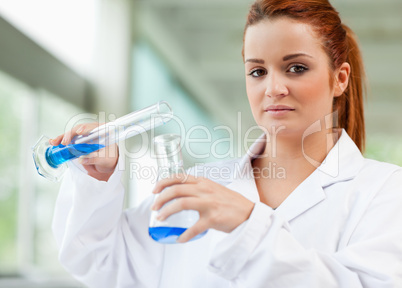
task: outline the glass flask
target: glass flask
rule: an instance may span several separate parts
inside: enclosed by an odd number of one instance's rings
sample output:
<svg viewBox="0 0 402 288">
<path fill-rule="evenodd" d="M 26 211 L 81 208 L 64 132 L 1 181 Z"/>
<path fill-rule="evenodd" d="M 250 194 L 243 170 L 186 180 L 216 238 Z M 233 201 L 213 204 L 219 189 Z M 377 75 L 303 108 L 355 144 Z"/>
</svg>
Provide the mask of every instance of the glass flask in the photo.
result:
<svg viewBox="0 0 402 288">
<path fill-rule="evenodd" d="M 194 225 L 198 221 L 199 217 L 198 211 L 190 210 L 183 210 L 170 216 L 162 221 L 155 219 L 160 211 L 152 211 L 149 228 L 149 234 L 152 239 L 163 244 L 170 244 L 177 243 L 176 241 L 181 234 L 188 228 Z M 170 177 L 172 174 L 185 173 L 180 145 L 181 139 L 179 135 L 171 134 L 164 134 L 154 138 L 154 148 L 158 166 L 158 178 L 159 180 Z M 206 231 L 191 239 L 194 240 L 199 239 L 207 233 Z M 155 196 L 155 201 L 162 192 Z M 167 205 L 176 200 L 172 200 L 164 205 Z"/>
<path fill-rule="evenodd" d="M 49 142 L 49 138 L 43 135 L 32 148 L 35 167 L 40 175 L 52 181 L 59 181 L 67 168 L 66 162 L 91 153 L 110 145 L 129 138 L 164 124 L 171 120 L 173 116 L 173 112 L 169 104 L 165 101 L 160 101 L 153 105 L 126 115 L 98 127 L 89 132 L 87 135 L 79 135 L 73 138 L 70 144 L 64 145 L 52 146 Z"/>
</svg>

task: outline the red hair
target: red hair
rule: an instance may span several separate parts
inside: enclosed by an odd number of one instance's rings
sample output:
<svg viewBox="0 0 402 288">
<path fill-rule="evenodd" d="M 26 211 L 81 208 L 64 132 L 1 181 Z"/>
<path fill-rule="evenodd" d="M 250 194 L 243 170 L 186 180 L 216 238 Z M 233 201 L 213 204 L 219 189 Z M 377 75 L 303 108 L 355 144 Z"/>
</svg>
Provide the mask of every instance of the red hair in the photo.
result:
<svg viewBox="0 0 402 288">
<path fill-rule="evenodd" d="M 345 62 L 349 63 L 351 69 L 348 86 L 344 92 L 340 97 L 334 97 L 333 110 L 338 112 L 338 126 L 345 129 L 350 136 L 362 152 L 364 150 L 365 140 L 365 131 L 363 105 L 363 92 L 365 76 L 362 59 L 355 35 L 350 28 L 342 24 L 339 14 L 329 2 L 328 0 L 258 0 L 251 5 L 244 31 L 244 37 L 248 27 L 256 24 L 265 19 L 274 19 L 280 17 L 287 17 L 310 25 L 320 39 L 324 50 L 328 56 L 330 68 L 333 72 Z M 244 59 L 244 44 L 242 54 Z"/>
</svg>

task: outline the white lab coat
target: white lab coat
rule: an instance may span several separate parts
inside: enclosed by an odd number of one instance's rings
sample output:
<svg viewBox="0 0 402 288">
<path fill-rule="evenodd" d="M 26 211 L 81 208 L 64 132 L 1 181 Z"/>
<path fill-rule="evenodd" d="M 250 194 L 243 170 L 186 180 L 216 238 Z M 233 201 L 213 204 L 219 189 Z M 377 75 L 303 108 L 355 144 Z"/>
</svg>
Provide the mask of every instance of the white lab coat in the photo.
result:
<svg viewBox="0 0 402 288">
<path fill-rule="evenodd" d="M 201 168 L 193 169 L 191 173 L 208 177 L 238 192 L 256 203 L 249 219 L 229 234 L 210 229 L 205 237 L 185 244 L 164 245 L 154 242 L 147 234 L 152 198 L 147 199 L 139 208 L 122 211 L 124 190 L 120 182 L 121 172 L 116 171 L 107 182 L 99 182 L 72 165 L 62 184 L 55 210 L 53 228 L 60 250 L 60 261 L 70 273 L 90 287 L 101 288 L 145 287 L 150 288 L 217 288 L 234 287 L 257 288 L 261 287 L 296 288 L 320 288 L 341 287 L 350 288 L 369 287 L 373 288 L 402 287 L 402 169 L 396 166 L 365 159 L 344 130 L 342 135 L 321 166 L 296 188 L 288 198 L 275 210 L 260 202 L 251 168 L 251 158 L 262 151 L 264 144 L 256 142 L 242 159 L 209 164 Z"/>
</svg>

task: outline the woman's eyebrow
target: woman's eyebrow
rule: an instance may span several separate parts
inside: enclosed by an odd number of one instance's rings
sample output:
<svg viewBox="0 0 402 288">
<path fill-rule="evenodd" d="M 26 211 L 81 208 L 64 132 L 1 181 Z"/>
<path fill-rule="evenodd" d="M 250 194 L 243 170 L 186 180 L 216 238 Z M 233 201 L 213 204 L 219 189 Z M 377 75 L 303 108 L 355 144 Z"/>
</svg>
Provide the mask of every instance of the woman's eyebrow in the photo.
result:
<svg viewBox="0 0 402 288">
<path fill-rule="evenodd" d="M 311 58 L 313 58 L 313 57 L 307 54 L 303 53 L 298 53 L 294 54 L 290 54 L 283 57 L 283 61 L 287 61 L 295 58 L 303 56 Z"/>
<path fill-rule="evenodd" d="M 294 53 L 296 54 L 291 54 L 284 56 L 282 60 L 285 61 L 286 61 L 299 57 L 305 57 L 314 58 L 310 55 L 305 53 Z M 250 58 L 245 60 L 245 63 L 250 62 L 261 64 L 264 64 L 265 62 L 264 60 L 260 59 Z"/>
<path fill-rule="evenodd" d="M 261 64 L 264 64 L 265 62 L 265 61 L 261 59 L 257 59 L 251 58 L 252 59 L 247 59 L 246 58 L 245 63 L 250 62 Z"/>
</svg>

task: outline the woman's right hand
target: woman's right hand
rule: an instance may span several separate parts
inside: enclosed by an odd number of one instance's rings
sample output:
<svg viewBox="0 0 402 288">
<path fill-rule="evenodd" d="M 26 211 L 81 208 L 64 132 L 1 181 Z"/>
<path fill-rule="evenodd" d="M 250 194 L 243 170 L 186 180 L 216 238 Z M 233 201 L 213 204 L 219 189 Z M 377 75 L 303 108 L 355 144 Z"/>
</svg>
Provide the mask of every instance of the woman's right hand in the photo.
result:
<svg viewBox="0 0 402 288">
<path fill-rule="evenodd" d="M 100 181 L 107 181 L 113 173 L 117 164 L 119 153 L 117 144 L 113 144 L 87 155 L 79 157 L 79 161 L 88 172 L 88 175 L 95 178 Z M 68 145 L 75 136 L 80 135 L 87 135 L 92 130 L 100 125 L 97 123 L 88 123 L 75 126 L 69 131 L 64 134 L 60 135 L 53 139 L 50 139 L 49 142 L 51 145 L 56 146 L 60 144 L 64 145 Z"/>
</svg>

